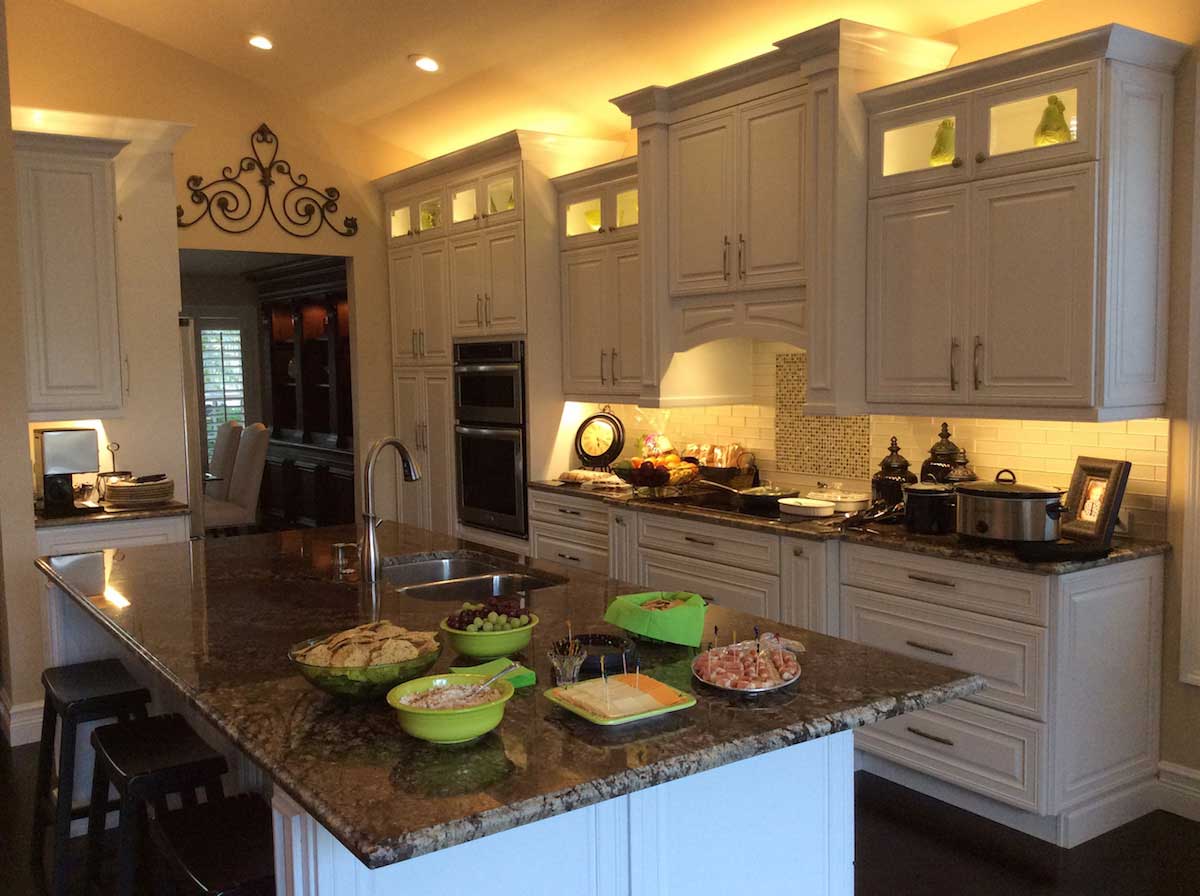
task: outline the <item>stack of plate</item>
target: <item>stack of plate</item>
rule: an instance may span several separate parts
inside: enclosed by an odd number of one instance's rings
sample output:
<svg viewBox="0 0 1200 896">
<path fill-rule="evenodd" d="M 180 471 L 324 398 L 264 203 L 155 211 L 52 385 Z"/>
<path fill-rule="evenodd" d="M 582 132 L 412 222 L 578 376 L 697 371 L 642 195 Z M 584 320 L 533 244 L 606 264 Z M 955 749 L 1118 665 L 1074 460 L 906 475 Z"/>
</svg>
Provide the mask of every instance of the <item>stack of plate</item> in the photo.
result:
<svg viewBox="0 0 1200 896">
<path fill-rule="evenodd" d="M 109 482 L 106 493 L 106 503 L 112 507 L 127 508 L 149 507 L 168 503 L 174 498 L 174 484 L 171 478 L 157 481 L 144 483 L 129 481 Z"/>
</svg>

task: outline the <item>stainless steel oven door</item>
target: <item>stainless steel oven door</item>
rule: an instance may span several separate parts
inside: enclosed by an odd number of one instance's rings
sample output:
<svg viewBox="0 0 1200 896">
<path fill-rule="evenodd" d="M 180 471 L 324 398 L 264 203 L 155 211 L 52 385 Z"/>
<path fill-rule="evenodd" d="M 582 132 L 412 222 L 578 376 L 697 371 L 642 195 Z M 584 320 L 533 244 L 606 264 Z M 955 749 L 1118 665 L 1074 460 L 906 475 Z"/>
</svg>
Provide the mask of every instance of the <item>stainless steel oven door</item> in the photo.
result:
<svg viewBox="0 0 1200 896">
<path fill-rule="evenodd" d="M 481 427 L 459 424 L 455 426 L 456 441 L 458 519 L 464 524 L 523 537 L 527 534 L 526 488 L 524 431 L 520 428 L 504 427 Z"/>
<path fill-rule="evenodd" d="M 524 422 L 523 376 L 521 363 L 502 363 L 459 364 L 454 367 L 455 398 L 455 415 L 457 420 L 485 424 L 494 423 L 520 427 Z"/>
</svg>

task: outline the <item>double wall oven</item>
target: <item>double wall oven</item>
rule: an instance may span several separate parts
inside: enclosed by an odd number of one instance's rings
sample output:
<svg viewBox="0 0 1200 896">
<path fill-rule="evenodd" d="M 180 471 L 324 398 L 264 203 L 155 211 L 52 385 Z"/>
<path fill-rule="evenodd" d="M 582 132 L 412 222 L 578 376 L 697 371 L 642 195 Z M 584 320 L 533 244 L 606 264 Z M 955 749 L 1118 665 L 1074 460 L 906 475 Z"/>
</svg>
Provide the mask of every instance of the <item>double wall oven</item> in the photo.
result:
<svg viewBox="0 0 1200 896">
<path fill-rule="evenodd" d="M 462 524 L 521 537 L 527 535 L 526 490 L 526 435 L 524 365 L 524 342 L 519 341 L 458 343 L 454 347 L 454 386 L 457 495 L 459 520 Z"/>
</svg>

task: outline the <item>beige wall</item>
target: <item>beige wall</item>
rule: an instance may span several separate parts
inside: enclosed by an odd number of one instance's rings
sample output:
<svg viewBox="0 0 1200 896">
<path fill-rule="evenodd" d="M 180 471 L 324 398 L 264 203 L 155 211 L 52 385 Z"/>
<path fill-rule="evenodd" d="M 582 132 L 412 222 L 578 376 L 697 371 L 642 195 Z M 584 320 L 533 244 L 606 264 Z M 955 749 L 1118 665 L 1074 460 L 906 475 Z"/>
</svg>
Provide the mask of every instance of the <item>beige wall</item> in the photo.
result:
<svg viewBox="0 0 1200 896">
<path fill-rule="evenodd" d="M 12 105 L 125 117 L 186 122 L 193 126 L 175 148 L 174 179 L 178 201 L 189 207 L 183 184 L 188 175 L 214 176 L 249 152 L 249 133 L 265 121 L 280 137 L 281 154 L 316 187 L 337 186 L 343 194 L 339 214 L 358 217 L 359 235 L 347 239 L 326 231 L 308 240 L 291 237 L 267 220 L 243 236 L 224 235 L 207 222 L 179 232 L 165 217 L 153 236 L 177 241 L 180 247 L 344 255 L 350 257 L 350 273 L 356 426 L 360 445 L 392 430 L 389 321 L 381 205 L 370 179 L 420 160 L 336 119 L 336 111 L 307 108 L 301 98 L 271 94 L 251 83 L 59 0 L 7 0 L 7 29 Z M 27 476 L 0 476 L 0 489 L 15 492 L 0 504 L 11 511 L 0 510 L 0 551 L 9 577 L 19 568 L 25 588 L 5 588 L 6 643 L 12 701 L 36 700 L 42 653 L 37 580 L 24 572 L 34 556 Z M 15 428 L 4 424 L 0 442 L 0 458 L 8 471 L 28 464 L 23 403 L 23 371 L 19 329 L 9 327 L 0 340 L 16 340 L 15 351 L 0 345 L 0 363 L 20 377 L 4 375 L 3 422 L 21 420 Z M 144 297 L 154 315 L 174 316 L 180 308 L 177 286 L 170 294 Z M 179 416 L 179 389 L 165 387 L 156 400 L 168 419 Z M 20 458 L 6 446 L 13 432 L 19 432 Z M 172 344 L 170 366 L 178 370 L 177 348 Z M 7 276 L 8 261 L 0 256 L 0 276 Z M 13 241 L 0 239 L 6 253 Z M 336 60 L 319 60 L 313 63 L 336 65 Z M 0 189 L 12 191 L 10 179 Z M 11 217 L 0 226 L 11 228 Z M 391 506 L 385 494 L 381 506 Z"/>
</svg>

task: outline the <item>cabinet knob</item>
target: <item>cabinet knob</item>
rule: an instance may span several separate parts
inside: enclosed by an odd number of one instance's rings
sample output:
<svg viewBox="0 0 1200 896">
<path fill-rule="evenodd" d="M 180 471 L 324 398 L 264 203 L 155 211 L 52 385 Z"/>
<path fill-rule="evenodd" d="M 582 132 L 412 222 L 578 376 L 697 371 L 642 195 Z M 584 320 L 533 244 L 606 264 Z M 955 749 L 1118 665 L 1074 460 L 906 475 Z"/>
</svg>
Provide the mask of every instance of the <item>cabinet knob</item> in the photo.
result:
<svg viewBox="0 0 1200 896">
<path fill-rule="evenodd" d="M 952 167 L 957 168 L 961 168 L 963 165 L 963 160 L 959 157 L 955 157 L 952 162 Z"/>
<path fill-rule="evenodd" d="M 987 155 L 981 151 L 976 154 L 975 158 L 975 162 L 979 164 L 983 163 L 988 159 Z"/>
</svg>

